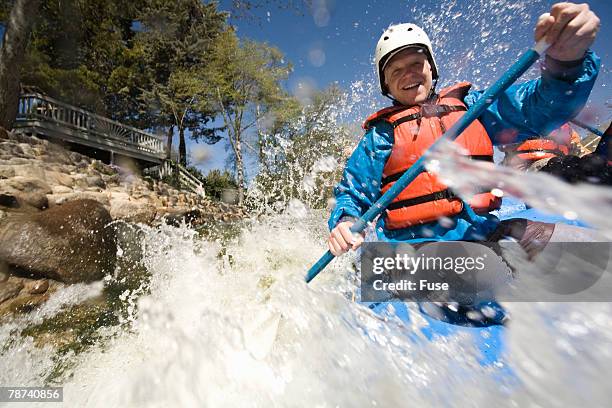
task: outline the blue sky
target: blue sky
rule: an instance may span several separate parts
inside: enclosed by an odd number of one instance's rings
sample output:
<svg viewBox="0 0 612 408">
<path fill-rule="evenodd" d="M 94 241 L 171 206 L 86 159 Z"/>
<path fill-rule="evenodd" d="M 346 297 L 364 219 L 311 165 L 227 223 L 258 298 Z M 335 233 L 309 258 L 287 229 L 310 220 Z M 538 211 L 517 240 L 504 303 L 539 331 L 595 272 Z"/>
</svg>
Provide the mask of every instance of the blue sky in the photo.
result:
<svg viewBox="0 0 612 408">
<path fill-rule="evenodd" d="M 554 1 L 514 0 L 444 0 L 440 1 L 390 0 L 349 1 L 333 0 L 312 0 L 313 6 L 303 15 L 271 5 L 254 11 L 256 19 L 232 19 L 239 35 L 277 46 L 294 65 L 294 71 L 285 85 L 290 92 L 302 95 L 308 88 L 321 89 L 335 82 L 348 89 L 357 82 L 357 93 L 364 99 L 363 108 L 355 111 L 355 120 L 359 122 L 370 109 L 384 106 L 385 100 L 376 94 L 376 80 L 372 66 L 373 49 L 381 33 L 390 23 L 413 22 L 422 26 L 430 33 L 441 73 L 442 84 L 460 80 L 469 80 L 479 87 L 490 85 L 516 57 L 532 44 L 533 28 L 539 15 L 549 10 Z M 610 120 L 611 105 L 610 91 L 612 74 L 608 66 L 612 45 L 607 39 L 612 38 L 612 26 L 608 22 L 612 14 L 612 0 L 593 0 L 587 2 L 602 20 L 601 29 L 593 48 L 602 59 L 603 67 L 588 105 L 582 115 L 585 120 L 596 125 Z M 204 171 L 225 166 L 226 153 L 223 142 L 208 148 L 211 158 L 199 166 Z M 220 9 L 230 9 L 230 0 L 221 0 Z M 534 68 L 527 77 L 536 77 L 539 71 Z"/>
</svg>

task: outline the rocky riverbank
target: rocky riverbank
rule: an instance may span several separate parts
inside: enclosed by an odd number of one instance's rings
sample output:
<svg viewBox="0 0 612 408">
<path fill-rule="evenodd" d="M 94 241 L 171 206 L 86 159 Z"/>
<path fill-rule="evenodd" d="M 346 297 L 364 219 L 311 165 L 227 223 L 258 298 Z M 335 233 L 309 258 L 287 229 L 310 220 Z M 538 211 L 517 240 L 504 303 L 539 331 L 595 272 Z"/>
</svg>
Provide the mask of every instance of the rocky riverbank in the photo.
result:
<svg viewBox="0 0 612 408">
<path fill-rule="evenodd" d="M 18 311 L 28 311 L 45 301 L 52 292 L 63 285 L 99 280 L 114 270 L 116 258 L 116 228 L 112 227 L 114 221 L 154 225 L 162 222 L 178 224 L 184 221 L 196 225 L 211 221 L 231 221 L 243 218 L 246 214 L 243 208 L 218 203 L 191 193 L 178 190 L 162 182 L 141 177 L 122 168 L 110 166 L 42 139 L 8 132 L 0 128 L 0 317 Z"/>
</svg>

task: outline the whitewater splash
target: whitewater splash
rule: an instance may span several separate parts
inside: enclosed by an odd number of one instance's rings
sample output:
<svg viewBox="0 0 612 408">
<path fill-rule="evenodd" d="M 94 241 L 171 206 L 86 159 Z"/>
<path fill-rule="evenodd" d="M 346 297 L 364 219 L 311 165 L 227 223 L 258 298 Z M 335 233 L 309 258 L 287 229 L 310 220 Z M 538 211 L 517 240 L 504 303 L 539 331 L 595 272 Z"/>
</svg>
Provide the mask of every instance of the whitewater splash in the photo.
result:
<svg viewBox="0 0 612 408">
<path fill-rule="evenodd" d="M 121 324 L 101 327 L 93 345 L 77 353 L 58 353 L 56 346 L 37 347 L 31 338 L 17 336 L 18 330 L 100 293 L 102 284 L 74 286 L 56 294 L 40 311 L 2 327 L 0 342 L 2 346 L 0 384 L 40 386 L 44 382 L 64 386 L 64 406 L 76 407 L 259 406 L 402 406 L 408 401 L 417 406 L 479 406 L 494 402 L 498 405 L 521 406 L 527 403 L 549 406 L 605 406 L 611 398 L 607 379 L 612 368 L 612 305 L 607 303 L 576 304 L 512 303 L 506 305 L 512 317 L 508 332 L 509 353 L 507 363 L 485 368 L 478 363 L 478 351 L 460 335 L 431 342 L 414 340 L 419 327 L 427 323 L 415 318 L 410 327 L 395 318 L 383 319 L 356 301 L 357 279 L 352 253 L 335 260 L 310 286 L 302 281 L 306 269 L 324 249 L 324 214 L 310 210 L 298 220 L 290 214 L 273 216 L 244 228 L 239 237 L 226 243 L 204 239 L 188 227 L 142 227 L 143 260 L 150 275 L 146 290 L 136 290 L 121 295 L 128 308 Z M 263 358 L 250 350 L 245 339 L 250 322 L 271 313 L 282 315 L 272 350 Z M 47 379 L 59 364 L 66 369 L 56 378 Z M 509 365 L 515 375 L 503 375 Z"/>
<path fill-rule="evenodd" d="M 148 407 L 255 406 L 259 407 L 348 406 L 526 406 L 607 406 L 612 397 L 608 379 L 612 373 L 612 303 L 511 303 L 504 305 L 512 318 L 507 330 L 508 358 L 502 366 L 482 367 L 478 362 L 479 352 L 461 335 L 424 342 L 418 329 L 427 323 L 417 317 L 415 305 L 408 305 L 415 317 L 409 326 L 395 318 L 382 318 L 357 301 L 358 281 L 353 252 L 336 260 L 309 285 L 303 282 L 304 273 L 326 249 L 326 213 L 309 210 L 306 194 L 298 200 L 287 198 L 263 217 L 241 228 L 238 236 L 232 240 L 207 239 L 188 227 L 140 227 L 138 240 L 146 276 L 113 298 L 119 305 L 107 324 L 99 324 L 75 342 L 85 345 L 75 350 L 59 342 L 42 342 L 28 330 L 60 316 L 72 307 L 101 297 L 130 277 L 131 270 L 118 272 L 101 283 L 74 286 L 58 292 L 41 308 L 0 327 L 0 384 L 20 386 L 64 385 L 64 407 Z M 425 12 L 420 6 L 406 12 L 423 22 L 437 44 L 447 83 L 466 78 L 485 87 L 517 50 L 508 40 L 518 36 L 518 27 L 538 14 L 529 2 L 478 1 L 463 9 L 459 1 L 445 0 Z M 521 198 L 562 213 L 567 211 L 612 230 L 604 216 L 610 212 L 609 189 L 553 183 L 542 176 L 511 173 L 497 173 Z M 322 130 L 333 128 L 338 123 L 357 122 L 380 107 L 374 74 L 352 84 L 350 92 L 335 110 L 325 112 Z M 272 315 L 282 316 L 271 351 L 263 357 L 249 346 L 250 326 Z M 306 193 L 317 190 L 316 179 L 339 158 L 325 158 L 317 168 L 297 168 L 294 184 Z M 465 182 L 490 179 L 491 174 L 469 164 L 461 168 L 463 178 L 451 177 L 458 167 L 447 168 L 448 181 L 456 187 L 474 188 Z M 483 46 L 473 51 L 473 40 L 450 32 L 448 20 L 478 28 Z M 455 49 L 465 50 L 458 59 Z M 524 188 L 536 184 L 537 191 Z M 509 366 L 514 375 L 505 375 Z"/>
</svg>

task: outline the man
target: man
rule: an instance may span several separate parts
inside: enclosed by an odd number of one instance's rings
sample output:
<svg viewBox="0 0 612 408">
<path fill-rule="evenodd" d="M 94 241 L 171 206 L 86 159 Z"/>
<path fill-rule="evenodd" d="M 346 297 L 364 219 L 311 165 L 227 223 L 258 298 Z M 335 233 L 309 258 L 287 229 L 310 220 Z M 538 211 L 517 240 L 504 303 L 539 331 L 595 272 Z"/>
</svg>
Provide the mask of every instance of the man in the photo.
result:
<svg viewBox="0 0 612 408">
<path fill-rule="evenodd" d="M 331 231 L 328 241 L 329 250 L 336 256 L 361 245 L 364 236 L 353 236 L 349 228 L 418 158 L 426 149 L 464 114 L 482 95 L 482 91 L 473 91 L 466 82 L 436 92 L 435 87 L 439 74 L 430 41 L 425 32 L 414 24 L 398 24 L 384 31 L 376 47 L 376 65 L 382 93 L 392 99 L 394 105 L 374 114 L 365 122 L 366 133 L 348 161 L 343 178 L 335 190 L 336 205 L 328 221 Z M 544 37 L 550 44 L 539 79 L 512 86 L 457 138 L 457 142 L 464 147 L 472 158 L 492 161 L 493 145 L 507 143 L 505 136 L 509 133 L 535 137 L 541 134 L 547 134 L 573 117 L 585 104 L 599 70 L 599 58 L 587 48 L 593 43 L 599 27 L 599 20 L 586 4 L 558 3 L 539 19 L 535 28 L 536 41 Z M 488 212 L 500 206 L 499 198 L 490 193 L 479 194 L 466 206 L 432 174 L 423 171 L 391 204 L 378 221 L 376 230 L 379 240 L 415 243 L 444 240 L 482 240 L 515 233 L 519 241 L 526 242 L 536 238 L 548 243 L 555 228 L 554 224 L 523 222 L 511 224 L 501 223 Z"/>
<path fill-rule="evenodd" d="M 544 137 L 531 138 L 522 142 L 509 144 L 499 147 L 505 154 L 502 164 L 508 166 L 521 170 L 540 170 L 551 158 L 559 158 L 570 155 L 577 156 L 581 156 L 587 153 L 586 149 L 582 146 L 580 137 L 576 131 L 567 123 L 554 130 L 549 134 Z"/>
</svg>

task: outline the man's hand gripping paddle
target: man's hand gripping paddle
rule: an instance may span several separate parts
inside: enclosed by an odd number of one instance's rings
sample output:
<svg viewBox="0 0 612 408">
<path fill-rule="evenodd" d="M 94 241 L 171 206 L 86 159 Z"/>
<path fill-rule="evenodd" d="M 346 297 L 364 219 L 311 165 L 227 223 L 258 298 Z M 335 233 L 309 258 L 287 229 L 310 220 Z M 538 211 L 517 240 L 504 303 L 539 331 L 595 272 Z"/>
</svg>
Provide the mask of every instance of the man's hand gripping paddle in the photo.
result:
<svg viewBox="0 0 612 408">
<path fill-rule="evenodd" d="M 405 172 L 383 196 L 362 216 L 352 225 L 351 232 L 360 233 L 365 229 L 368 223 L 373 221 L 397 196 L 403 190 L 423 171 L 428 160 L 428 153 L 444 140 L 454 140 L 474 121 L 483 114 L 486 109 L 513 83 L 536 62 L 549 46 L 543 39 L 536 43 L 534 47 L 526 52 L 489 88 L 483 94 L 480 98 L 453 126 L 431 145 L 427 152 L 421 156 L 413 166 Z M 313 279 L 334 259 L 334 255 L 328 250 L 310 269 L 304 278 L 307 283 Z"/>
</svg>

